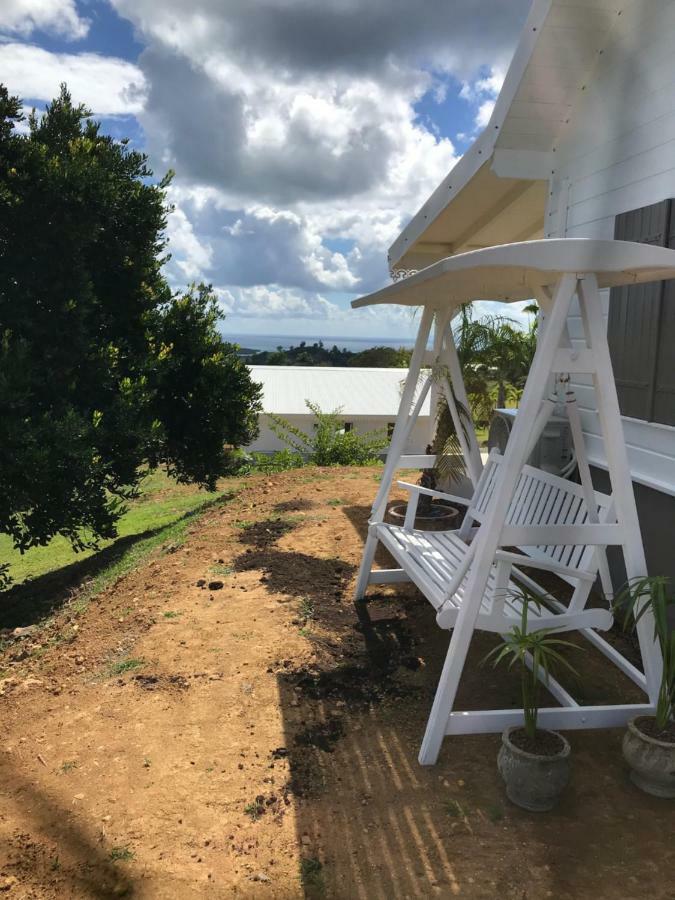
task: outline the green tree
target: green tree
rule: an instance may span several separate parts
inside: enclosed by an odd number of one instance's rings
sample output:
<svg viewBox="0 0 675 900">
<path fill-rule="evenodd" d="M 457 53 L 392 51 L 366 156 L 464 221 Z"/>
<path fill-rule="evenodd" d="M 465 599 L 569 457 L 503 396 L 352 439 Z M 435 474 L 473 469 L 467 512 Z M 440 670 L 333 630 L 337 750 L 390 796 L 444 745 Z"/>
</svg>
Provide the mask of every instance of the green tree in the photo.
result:
<svg viewBox="0 0 675 900">
<path fill-rule="evenodd" d="M 369 367 L 378 368 L 382 367 L 401 368 L 409 367 L 411 351 L 402 347 L 396 348 L 384 346 L 376 346 L 364 350 L 353 355 L 349 360 L 348 365 L 356 367 Z"/>
<path fill-rule="evenodd" d="M 65 535 L 76 548 L 95 546 L 98 539 L 112 537 L 125 501 L 134 495 L 144 470 L 162 463 L 179 479 L 212 488 L 227 463 L 225 445 L 247 444 L 256 435 L 260 393 L 231 345 L 224 343 L 217 330 L 219 314 L 215 300 L 206 287 L 193 288 L 182 296 L 173 295 L 164 278 L 167 179 L 155 184 L 145 156 L 104 134 L 85 108 L 73 104 L 65 86 L 40 120 L 31 115 L 27 134 L 16 133 L 22 105 L 0 84 L 0 495 L 0 531 L 10 534 L 19 550 L 46 543 L 56 534 Z"/>
</svg>

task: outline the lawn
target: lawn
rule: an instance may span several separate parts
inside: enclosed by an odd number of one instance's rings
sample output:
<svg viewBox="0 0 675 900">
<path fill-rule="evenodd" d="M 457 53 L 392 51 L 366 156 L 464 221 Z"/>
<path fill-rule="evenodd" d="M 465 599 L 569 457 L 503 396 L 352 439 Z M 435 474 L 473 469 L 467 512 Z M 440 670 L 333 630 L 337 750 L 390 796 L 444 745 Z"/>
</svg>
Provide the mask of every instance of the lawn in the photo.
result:
<svg viewBox="0 0 675 900">
<path fill-rule="evenodd" d="M 159 469 L 146 477 L 142 483 L 140 497 L 129 504 L 129 509 L 118 523 L 118 538 L 101 542 L 100 549 L 111 546 L 119 539 L 146 536 L 140 543 L 162 541 L 171 537 L 170 529 L 185 521 L 185 517 L 222 496 L 222 491 L 206 492 L 194 486 L 178 485 Z M 9 573 L 16 584 L 83 560 L 97 552 L 93 550 L 75 552 L 66 538 L 56 537 L 46 546 L 32 548 L 23 555 L 13 548 L 11 538 L 6 535 L 0 535 L 0 559 L 10 563 Z"/>
</svg>

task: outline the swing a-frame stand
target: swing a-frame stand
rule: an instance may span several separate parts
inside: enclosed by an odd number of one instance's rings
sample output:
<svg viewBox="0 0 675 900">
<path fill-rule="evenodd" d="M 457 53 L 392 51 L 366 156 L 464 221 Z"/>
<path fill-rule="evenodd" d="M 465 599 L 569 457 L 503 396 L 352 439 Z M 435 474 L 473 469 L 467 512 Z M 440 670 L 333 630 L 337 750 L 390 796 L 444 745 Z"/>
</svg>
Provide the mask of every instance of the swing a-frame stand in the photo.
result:
<svg viewBox="0 0 675 900">
<path fill-rule="evenodd" d="M 505 635 L 522 616 L 523 586 L 543 597 L 542 606 L 528 606 L 528 627 L 578 631 L 644 691 L 643 703 L 582 707 L 553 677 L 545 684 L 560 706 L 540 710 L 539 721 L 544 728 L 597 728 L 621 725 L 634 716 L 654 713 L 662 664 L 648 611 L 636 623 L 643 672 L 623 657 L 598 632 L 612 627 L 612 611 L 586 605 L 593 584 L 598 576 L 609 599 L 612 595 L 605 551 L 608 546 L 621 547 L 629 580 L 647 575 L 647 571 L 599 293 L 604 287 L 675 278 L 675 251 L 629 242 L 561 239 L 498 246 L 450 257 L 352 304 L 356 307 L 384 303 L 421 306 L 423 311 L 380 488 L 374 502 L 355 596 L 362 600 L 369 584 L 413 581 L 435 608 L 438 625 L 453 631 L 420 752 L 421 764 L 435 763 L 445 734 L 495 732 L 523 721 L 523 710 L 455 711 L 454 702 L 474 628 Z M 461 303 L 475 300 L 515 301 L 536 298 L 543 312 L 538 345 L 504 456 L 493 451 L 483 467 L 475 432 L 462 413 L 469 406 L 450 324 Z M 447 402 L 475 493 L 470 500 L 402 483 L 411 494 L 404 526 L 394 526 L 383 521 L 394 471 L 403 466 L 433 464 L 433 457 L 403 457 L 403 449 L 428 392 L 440 392 Z M 593 491 L 583 438 L 581 417 L 570 389 L 565 396 L 581 485 L 525 465 L 556 403 L 549 395 L 553 386 L 568 385 L 571 376 L 591 376 L 612 490 L 611 497 Z M 421 532 L 414 529 L 417 500 L 424 493 L 445 497 L 468 506 L 464 522 L 457 532 Z M 518 565 L 550 571 L 571 585 L 571 597 L 566 604 L 549 597 Z M 399 565 L 396 569 L 372 570 L 377 543 L 383 543 Z M 571 341 L 566 324 L 573 308 L 581 317 L 583 339 Z M 433 372 L 420 388 L 420 376 L 434 328 Z"/>
</svg>

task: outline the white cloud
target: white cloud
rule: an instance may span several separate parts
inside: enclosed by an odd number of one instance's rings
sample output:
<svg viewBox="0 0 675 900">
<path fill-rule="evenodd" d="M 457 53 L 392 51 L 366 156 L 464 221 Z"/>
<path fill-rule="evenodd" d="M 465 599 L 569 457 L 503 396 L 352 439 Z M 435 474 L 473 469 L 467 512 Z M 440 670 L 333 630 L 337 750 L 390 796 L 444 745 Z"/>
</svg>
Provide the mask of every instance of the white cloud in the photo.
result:
<svg viewBox="0 0 675 900">
<path fill-rule="evenodd" d="M 31 44 L 9 42 L 0 44 L 0 68 L 4 82 L 11 93 L 25 98 L 48 101 L 58 95 L 61 82 L 66 82 L 76 102 L 82 102 L 98 115 L 139 114 L 143 108 L 146 88 L 143 74 L 137 66 L 125 60 L 88 53 L 73 54 L 53 53 Z"/>
<path fill-rule="evenodd" d="M 308 293 L 276 286 L 260 285 L 245 289 L 220 289 L 216 291 L 219 301 L 224 312 L 233 316 L 248 319 L 266 318 L 327 320 L 344 318 L 344 311 L 318 293 Z"/>
<path fill-rule="evenodd" d="M 0 33 L 10 34 L 22 37 L 28 37 L 36 30 L 43 30 L 71 40 L 81 39 L 87 35 L 89 28 L 88 21 L 80 17 L 74 0 L 2 0 L 0 7 Z"/>
<path fill-rule="evenodd" d="M 474 118 L 475 130 L 480 131 L 487 126 L 495 106 L 496 100 L 504 81 L 506 70 L 498 66 L 492 66 L 487 74 L 483 75 L 472 81 L 464 81 L 460 93 L 460 97 L 475 106 L 476 110 Z"/>
<path fill-rule="evenodd" d="M 479 129 L 485 128 L 489 122 L 496 103 L 496 100 L 484 100 L 480 104 L 476 113 L 475 120 L 476 127 Z"/>
<path fill-rule="evenodd" d="M 211 267 L 213 254 L 211 246 L 207 243 L 202 243 L 196 236 L 191 222 L 180 208 L 175 208 L 168 218 L 167 227 L 167 234 L 172 258 L 168 265 L 170 275 L 173 274 L 173 281 L 199 281 L 204 280 L 204 272 Z"/>
<path fill-rule="evenodd" d="M 147 85 L 147 101 L 139 115 L 155 170 L 176 169 L 171 198 L 179 210 L 171 225 L 173 258 L 169 271 L 176 286 L 187 277 L 213 282 L 225 308 L 234 319 L 267 319 L 281 323 L 322 320 L 329 327 L 370 329 L 374 335 L 411 330 L 408 312 L 381 309 L 356 313 L 345 308 L 345 295 L 369 292 L 387 280 L 386 250 L 405 223 L 458 159 L 452 142 L 435 134 L 417 119 L 415 104 L 430 90 L 440 102 L 448 74 L 466 81 L 466 99 L 474 105 L 480 123 L 487 114 L 529 0 L 488 0 L 479 15 L 474 0 L 429 0 L 416 5 L 406 0 L 346 0 L 265 2 L 261 0 L 162 0 L 110 0 L 120 14 L 130 19 L 148 46 L 138 61 Z"/>
</svg>

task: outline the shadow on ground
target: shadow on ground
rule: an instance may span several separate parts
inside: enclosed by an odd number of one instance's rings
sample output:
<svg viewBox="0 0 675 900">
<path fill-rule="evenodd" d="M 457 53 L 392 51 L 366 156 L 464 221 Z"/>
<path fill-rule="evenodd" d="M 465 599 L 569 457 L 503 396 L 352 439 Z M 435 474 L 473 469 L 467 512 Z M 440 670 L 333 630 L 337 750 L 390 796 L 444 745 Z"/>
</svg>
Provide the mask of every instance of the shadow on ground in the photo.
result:
<svg viewBox="0 0 675 900">
<path fill-rule="evenodd" d="M 125 554 L 137 545 L 152 538 L 160 538 L 163 533 L 168 534 L 177 524 L 188 522 L 212 507 L 228 502 L 234 495 L 227 494 L 204 504 L 199 508 L 186 513 L 165 526 L 147 530 L 138 534 L 118 538 L 110 545 L 88 557 L 24 582 L 0 593 L 0 629 L 26 626 L 38 623 L 57 610 L 73 596 L 74 592 L 122 559 Z"/>
<path fill-rule="evenodd" d="M 34 784 L 22 777 L 7 758 L 0 760 L 0 778 L 5 790 L 5 807 L 15 805 L 18 810 L 17 820 L 25 823 L 26 833 L 16 831 L 11 838 L 2 839 L 7 849 L 6 857 L 14 861 L 3 868 L 0 889 L 10 896 L 14 895 L 12 878 L 17 878 L 16 886 L 30 889 L 22 897 L 40 897 L 43 886 L 48 885 L 63 896 L 84 896 L 104 900 L 121 897 L 132 898 L 138 895 L 132 878 L 120 868 L 104 849 L 101 835 L 95 836 L 77 822 L 74 813 L 55 799 L 36 789 Z M 47 836 L 49 843 L 32 840 L 31 833 Z M 31 885 L 35 893 L 30 892 Z"/>
<path fill-rule="evenodd" d="M 270 548 L 242 557 L 244 567 L 264 568 L 270 590 L 308 597 L 316 611 L 317 645 L 333 647 L 333 656 L 309 669 L 287 668 L 276 676 L 285 729 L 285 746 L 277 750 L 291 765 L 287 790 L 294 795 L 299 844 L 302 848 L 301 877 L 306 897 L 364 898 L 418 897 L 517 898 L 639 897 L 648 882 L 655 897 L 669 897 L 655 860 L 674 857 L 675 824 L 662 803 L 638 794 L 625 776 L 620 751 L 622 730 L 572 733 L 575 778 L 557 810 L 545 816 L 526 813 L 508 803 L 496 768 L 499 735 L 447 737 L 436 767 L 420 767 L 417 754 L 451 634 L 437 628 L 433 611 L 411 584 L 370 590 L 368 602 L 352 604 L 349 597 L 356 566 Z M 498 639 L 494 634 L 475 634 L 456 705 L 464 709 L 521 707 L 518 674 L 481 664 Z M 633 685 L 596 655 L 581 649 L 572 652 L 573 663 L 584 676 L 583 701 L 614 702 L 631 696 Z M 358 506 L 341 508 L 348 522 L 364 539 L 369 509 Z M 649 835 L 642 851 L 629 841 L 636 813 Z M 352 609 L 349 627 L 335 615 L 336 609 Z M 393 561 L 381 549 L 375 564 L 390 567 Z M 655 849 L 653 859 L 645 859 L 645 846 Z M 331 575 L 336 590 L 326 590 Z M 542 705 L 555 703 L 543 694 Z"/>
</svg>

